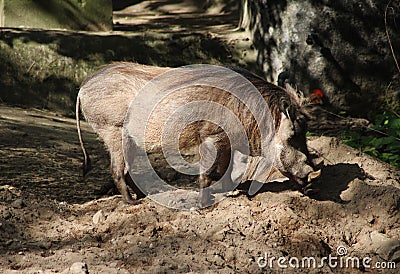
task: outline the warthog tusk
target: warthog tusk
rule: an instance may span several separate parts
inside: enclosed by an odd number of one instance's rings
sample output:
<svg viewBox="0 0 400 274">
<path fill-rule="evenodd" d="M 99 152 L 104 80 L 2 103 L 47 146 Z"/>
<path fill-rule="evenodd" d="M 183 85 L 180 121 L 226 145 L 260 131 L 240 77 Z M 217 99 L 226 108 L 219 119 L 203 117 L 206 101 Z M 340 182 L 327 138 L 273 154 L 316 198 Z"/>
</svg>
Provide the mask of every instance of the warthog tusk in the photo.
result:
<svg viewBox="0 0 400 274">
<path fill-rule="evenodd" d="M 319 169 L 319 170 L 311 172 L 308 175 L 308 180 L 307 180 L 309 184 L 312 180 L 319 178 L 321 175 L 321 169 Z"/>
</svg>

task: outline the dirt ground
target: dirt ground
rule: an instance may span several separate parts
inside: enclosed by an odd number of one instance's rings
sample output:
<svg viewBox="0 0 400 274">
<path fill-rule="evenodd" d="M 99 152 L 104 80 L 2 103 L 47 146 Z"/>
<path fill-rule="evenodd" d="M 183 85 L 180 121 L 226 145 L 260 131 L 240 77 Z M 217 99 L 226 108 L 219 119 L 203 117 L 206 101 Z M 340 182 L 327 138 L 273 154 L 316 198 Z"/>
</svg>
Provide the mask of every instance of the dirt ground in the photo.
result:
<svg viewBox="0 0 400 274">
<path fill-rule="evenodd" d="M 7 273 L 363 273 L 399 273 L 400 264 L 400 171 L 394 168 L 344 145 L 336 138 L 322 135 L 334 135 L 341 126 L 352 126 L 363 121 L 348 120 L 343 124 L 327 116 L 324 123 L 313 122 L 312 127 L 318 136 L 310 137 L 309 146 L 317 161 L 325 160 L 321 178 L 317 182 L 320 192 L 312 198 L 303 195 L 294 189 L 289 181 L 268 183 L 253 197 L 246 195 L 247 184 L 241 185 L 238 193 L 209 208 L 201 210 L 179 211 L 162 206 L 145 197 L 139 205 L 126 205 L 113 189 L 107 152 L 86 123 L 82 123 L 85 144 L 91 155 L 94 168 L 85 181 L 80 177 L 82 158 L 74 120 L 49 112 L 33 109 L 24 109 L 0 105 L 0 273 Z M 116 12 L 115 21 L 118 30 L 145 30 L 149 27 L 158 27 L 162 32 L 167 26 L 171 32 L 191 32 L 187 25 L 195 26 L 193 18 L 198 17 L 200 30 L 209 23 L 211 36 L 216 31 L 225 32 L 233 27 L 228 16 L 217 16 L 211 11 L 209 16 L 198 16 L 198 11 L 193 7 L 178 14 L 174 5 L 162 5 L 164 1 L 153 1 L 151 12 L 143 8 L 140 4 Z M 170 17 L 181 16 L 177 24 L 171 27 Z M 138 23 L 142 19 L 141 24 L 131 24 L 133 13 Z M 311 256 L 318 265 L 306 264 Z M 245 39 L 239 40 L 243 43 L 250 43 Z M 215 29 L 216 21 L 220 27 Z"/>
<path fill-rule="evenodd" d="M 187 211 L 169 209 L 146 198 L 138 205 L 126 205 L 120 196 L 109 192 L 113 185 L 109 172 L 107 153 L 87 124 L 83 123 L 84 139 L 93 159 L 94 169 L 85 182 L 81 181 L 80 170 L 82 157 L 73 119 L 58 116 L 54 113 L 0 106 L 0 273 L 87 273 L 148 273 L 263 273 L 362 273 L 398 273 L 400 258 L 400 175 L 398 170 L 342 144 L 334 137 L 312 137 L 308 144 L 311 150 L 325 165 L 318 183 L 320 193 L 312 199 L 294 190 L 289 182 L 267 183 L 255 197 L 246 196 L 246 184 L 240 186 L 242 191 L 207 209 Z M 301 267 L 301 258 L 313 256 L 319 263 L 322 257 L 337 256 L 338 248 L 345 248 L 347 253 L 338 258 L 371 257 L 370 267 L 335 267 L 326 263 L 322 268 Z M 292 267 L 296 257 L 300 262 L 299 267 L 280 268 L 276 260 L 262 268 L 264 260 L 259 257 L 292 259 Z M 396 262 L 397 269 L 373 269 L 377 262 Z"/>
</svg>

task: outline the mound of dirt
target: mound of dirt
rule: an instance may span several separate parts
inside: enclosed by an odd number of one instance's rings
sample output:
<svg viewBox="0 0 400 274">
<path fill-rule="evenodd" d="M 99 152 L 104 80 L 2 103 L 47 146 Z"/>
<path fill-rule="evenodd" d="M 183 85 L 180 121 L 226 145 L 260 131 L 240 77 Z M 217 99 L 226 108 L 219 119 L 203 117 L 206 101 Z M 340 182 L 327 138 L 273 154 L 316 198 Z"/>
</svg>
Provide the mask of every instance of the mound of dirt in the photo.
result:
<svg viewBox="0 0 400 274">
<path fill-rule="evenodd" d="M 180 211 L 166 208 L 145 197 L 139 205 L 125 205 L 120 196 L 105 193 L 113 184 L 108 169 L 107 154 L 87 125 L 83 122 L 84 138 L 95 164 L 94 170 L 83 183 L 79 175 L 81 157 L 74 120 L 35 110 L 27 110 L 0 106 L 0 273 L 228 273 L 255 273 L 264 271 L 272 273 L 356 273 L 365 271 L 369 273 L 398 273 L 400 258 L 400 175 L 398 170 L 342 144 L 339 140 L 329 137 L 315 137 L 309 140 L 309 146 L 318 159 L 325 162 L 318 184 L 320 193 L 311 199 L 294 190 L 288 181 L 265 184 L 259 193 L 251 197 L 245 194 L 246 184 L 242 185 L 236 196 L 227 198 L 212 207 L 202 210 Z"/>
</svg>

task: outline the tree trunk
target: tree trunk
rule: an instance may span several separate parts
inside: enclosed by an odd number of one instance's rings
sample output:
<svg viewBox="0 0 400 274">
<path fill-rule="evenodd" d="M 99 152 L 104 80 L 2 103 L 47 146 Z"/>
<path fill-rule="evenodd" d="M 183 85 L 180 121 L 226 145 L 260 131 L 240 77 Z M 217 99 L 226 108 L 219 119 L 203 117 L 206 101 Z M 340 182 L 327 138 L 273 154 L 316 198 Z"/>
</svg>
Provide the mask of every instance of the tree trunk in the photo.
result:
<svg viewBox="0 0 400 274">
<path fill-rule="evenodd" d="M 287 70 L 297 86 L 307 94 L 315 89 L 321 89 L 325 95 L 326 103 L 360 116 L 366 116 L 386 107 L 385 103 L 389 99 L 398 103 L 400 96 L 399 72 L 396 67 L 392 53 L 389 46 L 384 20 L 385 10 L 388 0 L 364 1 L 334 0 L 315 1 L 263 0 L 241 0 L 241 16 L 239 27 L 250 31 L 258 55 L 257 62 L 268 80 L 276 82 L 279 73 Z M 387 26 L 389 35 L 398 59 L 400 59 L 400 26 L 395 23 L 400 21 L 400 2 L 392 1 L 387 13 Z"/>
</svg>

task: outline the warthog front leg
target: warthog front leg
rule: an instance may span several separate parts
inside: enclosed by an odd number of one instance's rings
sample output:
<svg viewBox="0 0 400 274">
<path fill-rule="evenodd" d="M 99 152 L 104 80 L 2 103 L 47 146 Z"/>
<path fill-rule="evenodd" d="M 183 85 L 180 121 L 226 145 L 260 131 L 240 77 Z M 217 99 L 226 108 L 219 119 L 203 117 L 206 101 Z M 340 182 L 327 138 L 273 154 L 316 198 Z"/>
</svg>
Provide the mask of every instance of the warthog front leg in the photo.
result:
<svg viewBox="0 0 400 274">
<path fill-rule="evenodd" d="M 213 180 L 222 180 L 222 191 L 225 192 L 232 190 L 232 182 L 231 177 L 232 165 L 230 164 L 231 154 L 231 149 L 229 141 L 225 134 L 221 134 L 222 136 L 219 135 L 211 137 L 206 137 L 200 146 L 200 174 L 199 178 L 200 192 L 200 206 L 205 207 L 210 206 L 213 202 L 211 194 L 211 189 L 207 188 L 212 184 Z"/>
</svg>

